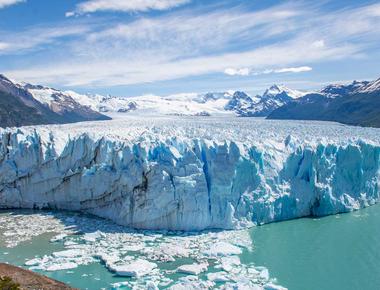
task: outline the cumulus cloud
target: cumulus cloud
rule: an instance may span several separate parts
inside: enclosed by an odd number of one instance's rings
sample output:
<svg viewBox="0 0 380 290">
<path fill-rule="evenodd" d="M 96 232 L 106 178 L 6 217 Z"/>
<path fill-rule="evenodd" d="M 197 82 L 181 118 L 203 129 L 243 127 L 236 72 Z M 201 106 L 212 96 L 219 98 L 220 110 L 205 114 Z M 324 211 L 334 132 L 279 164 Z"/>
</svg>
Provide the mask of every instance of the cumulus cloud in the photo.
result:
<svg viewBox="0 0 380 290">
<path fill-rule="evenodd" d="M 27 0 L 0 0 L 0 9 L 5 7 L 13 5 L 21 2 L 25 2 Z"/>
<path fill-rule="evenodd" d="M 133 12 L 153 10 L 165 10 L 185 4 L 191 1 L 189 0 L 90 0 L 78 4 L 74 11 L 66 12 L 66 17 L 75 16 L 73 15 L 81 14 L 92 13 L 100 11 L 112 11 Z"/>
<path fill-rule="evenodd" d="M 244 76 L 248 76 L 250 73 L 250 69 L 246 68 L 234 69 L 236 68 L 228 68 L 224 70 L 224 73 L 231 76 L 237 76 L 235 75 Z"/>
</svg>

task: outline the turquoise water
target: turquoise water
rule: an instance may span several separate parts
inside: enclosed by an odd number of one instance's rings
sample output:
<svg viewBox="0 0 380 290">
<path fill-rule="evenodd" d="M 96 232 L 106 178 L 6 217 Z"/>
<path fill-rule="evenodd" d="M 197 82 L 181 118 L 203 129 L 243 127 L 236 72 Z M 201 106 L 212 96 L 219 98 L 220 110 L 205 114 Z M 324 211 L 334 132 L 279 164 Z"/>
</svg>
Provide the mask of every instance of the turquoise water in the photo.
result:
<svg viewBox="0 0 380 290">
<path fill-rule="evenodd" d="M 290 289 L 299 290 L 342 289 L 347 290 L 362 289 L 371 290 L 380 289 L 380 204 L 357 212 L 315 219 L 301 219 L 270 224 L 248 230 L 253 242 L 254 250 L 250 252 L 246 250 L 239 256 L 243 264 L 253 263 L 257 266 L 263 266 L 268 269 L 271 277 L 276 277 L 278 284 Z M 126 278 L 118 277 L 108 271 L 102 263 L 96 262 L 73 269 L 42 273 L 53 278 L 63 281 L 81 289 L 93 289 L 110 288 L 111 283 L 126 281 Z M 5 261 L 21 266 L 29 259 L 65 249 L 62 243 L 51 243 L 50 240 L 54 234 L 49 234 L 40 235 L 13 248 L 8 248 L 0 244 L 0 261 Z M 163 264 L 163 267 L 175 269 L 179 261 Z M 172 274 L 171 278 L 180 277 L 180 274 Z"/>
<path fill-rule="evenodd" d="M 262 265 L 268 268 L 272 276 L 276 277 L 280 285 L 296 290 L 342 289 L 347 290 L 375 290 L 380 289 L 380 206 L 376 205 L 357 212 L 315 219 L 301 219 L 266 225 L 252 229 L 251 234 L 254 241 L 255 249 L 252 253 L 244 256 L 242 260 L 254 260 L 256 264 Z"/>
<path fill-rule="evenodd" d="M 50 272 L 36 271 L 50 277 L 64 282 L 79 289 L 94 289 L 109 288 L 110 283 L 125 281 L 125 278 L 117 277 L 108 271 L 105 270 L 104 266 L 99 263 L 92 263 L 92 264 L 81 266 L 75 269 Z M 5 248 L 4 246 L 0 246 L 0 262 L 8 262 L 18 266 L 22 266 L 28 268 L 24 266 L 24 262 L 37 255 L 40 255 L 44 253 L 49 254 L 56 251 L 64 250 L 63 244 L 55 243 L 51 243 L 50 240 L 54 234 L 45 234 L 34 238 L 30 241 L 21 243 L 16 247 L 12 248 Z"/>
<path fill-rule="evenodd" d="M 75 213 L 40 211 L 6 211 L 0 213 L 0 261 L 7 262 L 28 268 L 69 284 L 80 289 L 96 289 L 107 288 L 130 289 L 135 286 L 139 289 L 146 289 L 146 285 L 159 285 L 160 289 L 164 289 L 178 283 L 205 289 L 204 285 L 209 286 L 221 286 L 226 283 L 235 284 L 247 283 L 261 286 L 271 282 L 264 267 L 258 268 L 251 262 L 240 264 L 239 253 L 243 250 L 248 250 L 252 248 L 252 242 L 248 230 L 240 231 L 225 231 L 193 233 L 171 232 L 134 231 L 99 218 Z M 141 266 L 149 261 L 155 263 L 155 266 L 137 277 L 119 277 L 112 271 L 116 267 L 129 265 L 137 259 L 141 260 L 137 264 Z M 187 278 L 188 274 L 180 273 L 177 268 L 183 266 L 194 265 L 206 265 L 207 271 L 195 273 L 197 277 Z M 207 274 L 221 271 L 226 270 L 223 274 L 228 276 L 228 281 L 214 281 Z M 121 282 L 125 285 L 119 286 L 113 284 Z"/>
</svg>

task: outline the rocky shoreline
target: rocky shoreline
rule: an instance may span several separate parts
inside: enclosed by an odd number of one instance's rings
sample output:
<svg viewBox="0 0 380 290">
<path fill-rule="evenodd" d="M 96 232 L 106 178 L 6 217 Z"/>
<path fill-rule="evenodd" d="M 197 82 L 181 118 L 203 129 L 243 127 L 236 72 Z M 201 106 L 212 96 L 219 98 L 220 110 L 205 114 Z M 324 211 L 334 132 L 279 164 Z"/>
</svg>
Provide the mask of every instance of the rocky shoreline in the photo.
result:
<svg viewBox="0 0 380 290">
<path fill-rule="evenodd" d="M 3 263 L 0 263 L 0 277 L 7 277 L 11 278 L 13 283 L 19 284 L 19 289 L 31 289 L 36 290 L 34 289 L 49 290 L 72 290 L 75 289 L 61 282 L 47 277 L 22 268 L 7 264 Z"/>
</svg>

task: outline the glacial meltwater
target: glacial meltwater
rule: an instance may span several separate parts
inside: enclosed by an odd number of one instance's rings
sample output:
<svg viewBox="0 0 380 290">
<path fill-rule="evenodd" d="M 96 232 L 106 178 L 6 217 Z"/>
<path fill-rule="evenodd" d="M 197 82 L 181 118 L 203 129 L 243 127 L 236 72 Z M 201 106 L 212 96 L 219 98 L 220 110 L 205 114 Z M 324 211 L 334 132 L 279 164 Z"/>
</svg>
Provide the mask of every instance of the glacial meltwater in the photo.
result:
<svg viewBox="0 0 380 290">
<path fill-rule="evenodd" d="M 133 231 L 98 218 L 73 213 L 34 211 L 1 211 L 0 216 L 0 261 L 22 266 L 82 289 L 165 289 L 174 285 L 186 287 L 176 289 L 206 289 L 211 288 L 232 289 L 238 285 L 242 289 L 283 289 L 279 285 L 291 289 L 299 290 L 340 289 L 380 289 L 380 204 L 359 211 L 316 219 L 306 218 L 270 224 L 245 230 L 193 233 Z M 128 274 L 134 277 L 121 276 L 116 273 L 123 275 Z"/>
</svg>

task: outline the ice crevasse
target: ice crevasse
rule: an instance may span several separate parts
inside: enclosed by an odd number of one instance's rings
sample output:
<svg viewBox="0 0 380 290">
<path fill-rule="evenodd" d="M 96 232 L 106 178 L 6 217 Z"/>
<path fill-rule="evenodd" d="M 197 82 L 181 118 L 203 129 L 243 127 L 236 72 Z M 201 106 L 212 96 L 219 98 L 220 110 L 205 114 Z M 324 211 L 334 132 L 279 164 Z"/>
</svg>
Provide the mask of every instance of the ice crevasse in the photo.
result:
<svg viewBox="0 0 380 290">
<path fill-rule="evenodd" d="M 2 130 L 0 137 L 0 208 L 24 208 L 59 209 L 85 212 L 112 220 L 119 224 L 142 229 L 197 230 L 217 228 L 226 229 L 237 228 L 306 216 L 320 216 L 355 210 L 375 203 L 379 200 L 380 186 L 380 146 L 378 142 L 366 141 L 359 139 L 342 142 L 308 141 L 286 134 L 274 141 L 263 138 L 259 141 L 239 141 L 235 138 L 213 140 L 195 132 L 185 138 L 163 133 L 160 128 L 139 131 L 125 137 L 116 136 L 91 132 L 75 132 L 75 125 L 67 126 L 42 126 L 36 129 L 26 128 Z"/>
</svg>

